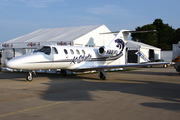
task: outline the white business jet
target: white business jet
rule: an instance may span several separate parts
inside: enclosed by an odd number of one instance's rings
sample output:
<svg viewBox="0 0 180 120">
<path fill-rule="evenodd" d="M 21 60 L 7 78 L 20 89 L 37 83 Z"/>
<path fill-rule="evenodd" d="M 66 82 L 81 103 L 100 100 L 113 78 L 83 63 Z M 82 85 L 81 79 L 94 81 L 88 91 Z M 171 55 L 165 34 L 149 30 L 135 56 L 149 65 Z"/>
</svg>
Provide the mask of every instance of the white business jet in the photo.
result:
<svg viewBox="0 0 180 120">
<path fill-rule="evenodd" d="M 107 75 L 104 71 L 104 69 L 113 68 L 119 68 L 137 66 L 153 65 L 162 64 L 168 64 L 164 62 L 162 63 L 154 63 L 142 64 L 120 65 L 108 65 L 112 62 L 119 58 L 123 55 L 123 51 L 125 47 L 126 43 L 125 39 L 129 38 L 130 33 L 138 33 L 151 32 L 155 32 L 153 31 L 136 31 L 122 30 L 119 32 L 110 32 L 114 34 L 118 33 L 114 39 L 112 40 L 108 46 L 102 46 L 98 48 L 88 47 L 65 46 L 61 46 L 53 45 L 42 46 L 41 48 L 36 50 L 30 54 L 24 55 L 17 57 L 14 58 L 10 60 L 6 63 L 6 66 L 13 69 L 22 70 L 29 70 L 29 73 L 27 77 L 26 76 L 27 81 L 32 81 L 33 77 L 33 73 L 35 73 L 35 70 L 60 69 L 61 69 L 61 74 L 66 75 L 66 70 L 75 71 L 96 70 L 100 73 L 97 75 L 101 78 L 99 79 L 104 79 L 108 76 Z M 107 33 L 105 34 L 109 34 L 111 33 Z"/>
</svg>

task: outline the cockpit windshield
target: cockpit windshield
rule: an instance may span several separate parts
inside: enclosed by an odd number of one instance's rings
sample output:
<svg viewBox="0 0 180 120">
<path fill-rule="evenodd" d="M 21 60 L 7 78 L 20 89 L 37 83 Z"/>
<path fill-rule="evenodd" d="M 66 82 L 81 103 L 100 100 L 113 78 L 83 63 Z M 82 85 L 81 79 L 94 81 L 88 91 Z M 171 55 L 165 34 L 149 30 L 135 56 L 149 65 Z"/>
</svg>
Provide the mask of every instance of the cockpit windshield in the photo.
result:
<svg viewBox="0 0 180 120">
<path fill-rule="evenodd" d="M 50 46 L 45 46 L 41 47 L 41 48 L 34 51 L 33 53 L 42 52 L 48 55 L 50 55 L 51 51 L 51 50 Z"/>
</svg>

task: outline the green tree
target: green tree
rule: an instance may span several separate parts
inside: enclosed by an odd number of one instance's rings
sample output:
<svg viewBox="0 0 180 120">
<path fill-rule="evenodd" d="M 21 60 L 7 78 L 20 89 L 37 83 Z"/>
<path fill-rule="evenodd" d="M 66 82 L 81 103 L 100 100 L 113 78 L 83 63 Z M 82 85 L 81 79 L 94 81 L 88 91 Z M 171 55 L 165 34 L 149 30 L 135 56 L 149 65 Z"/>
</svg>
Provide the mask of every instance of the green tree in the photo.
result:
<svg viewBox="0 0 180 120">
<path fill-rule="evenodd" d="M 180 28 L 179 28 L 175 30 L 175 36 L 172 42 L 172 44 L 177 44 L 180 40 Z"/>
<path fill-rule="evenodd" d="M 131 34 L 132 40 L 144 43 L 155 46 L 157 46 L 157 39 L 158 41 L 157 37 L 157 33 L 155 32 L 151 33 L 136 33 L 132 34 L 134 33 Z M 136 30 L 137 31 L 153 30 L 154 30 L 157 28 L 153 25 L 149 24 L 147 25 L 145 25 L 141 27 L 137 27 Z"/>
<path fill-rule="evenodd" d="M 172 48 L 172 44 L 177 44 L 174 42 L 177 42 L 178 36 L 178 34 L 180 38 L 180 29 L 175 30 L 170 26 L 168 24 L 164 24 L 162 20 L 160 19 L 155 19 L 153 23 L 151 24 L 145 25 L 141 27 L 137 27 L 136 30 L 136 31 L 143 30 L 157 30 L 157 33 L 148 33 L 143 35 L 142 33 L 140 34 L 131 34 L 132 40 L 141 42 L 157 47 L 162 49 L 163 50 L 171 50 Z"/>
</svg>

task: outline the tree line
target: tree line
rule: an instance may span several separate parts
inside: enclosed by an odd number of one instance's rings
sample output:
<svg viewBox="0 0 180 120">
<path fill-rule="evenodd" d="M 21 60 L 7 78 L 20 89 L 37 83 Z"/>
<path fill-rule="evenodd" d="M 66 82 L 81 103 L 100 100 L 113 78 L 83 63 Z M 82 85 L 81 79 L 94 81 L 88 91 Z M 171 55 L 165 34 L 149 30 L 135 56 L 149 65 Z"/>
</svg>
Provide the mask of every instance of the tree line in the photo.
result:
<svg viewBox="0 0 180 120">
<path fill-rule="evenodd" d="M 136 31 L 152 30 L 156 30 L 158 32 L 148 33 L 133 33 L 131 34 L 132 40 L 148 44 L 162 49 L 163 50 L 172 50 L 172 44 L 177 44 L 180 39 L 180 28 L 176 29 L 173 29 L 171 25 L 170 27 L 169 24 L 165 24 L 164 25 L 163 20 L 159 19 L 155 19 L 153 23 L 151 24 L 143 25 L 145 26 L 135 28 Z"/>
</svg>

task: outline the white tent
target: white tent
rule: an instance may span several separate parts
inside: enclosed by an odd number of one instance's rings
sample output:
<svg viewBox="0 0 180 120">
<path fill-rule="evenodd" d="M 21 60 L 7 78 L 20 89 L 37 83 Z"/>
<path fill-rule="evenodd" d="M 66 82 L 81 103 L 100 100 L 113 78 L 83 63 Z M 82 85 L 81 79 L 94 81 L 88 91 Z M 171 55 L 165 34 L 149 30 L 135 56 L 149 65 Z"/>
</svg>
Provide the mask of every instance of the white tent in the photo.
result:
<svg viewBox="0 0 180 120">
<path fill-rule="evenodd" d="M 44 29 L 40 29 L 25 35 L 19 37 L 8 41 L 3 43 L 2 46 L 2 48 L 8 48 L 6 47 L 17 48 L 25 48 L 30 47 L 30 48 L 49 44 L 61 44 L 61 41 L 63 41 L 62 45 L 66 43 L 65 42 L 71 45 L 71 41 L 72 42 L 80 37 L 81 37 L 86 34 L 97 28 L 101 26 L 102 25 L 96 25 L 92 26 L 86 26 L 76 27 L 58 28 Z"/>
</svg>

